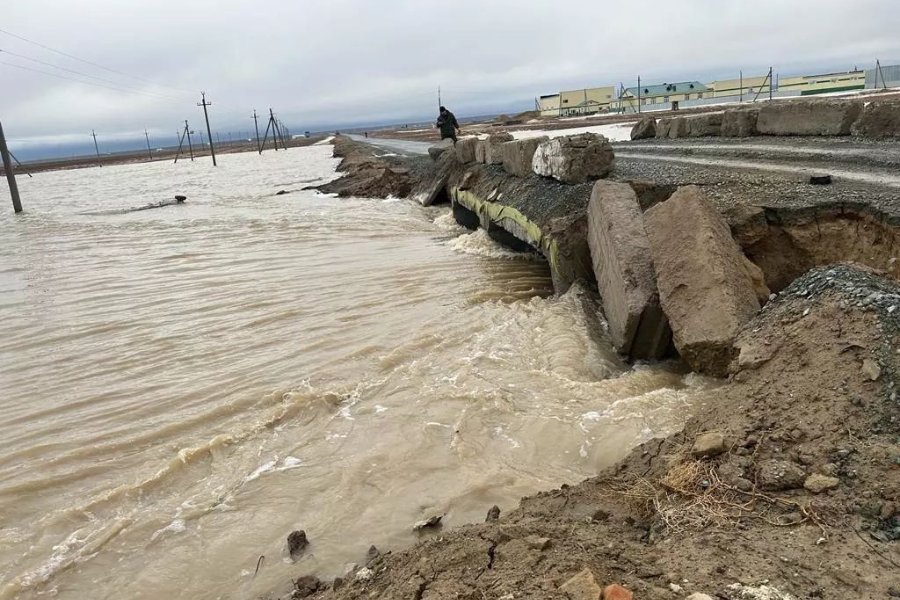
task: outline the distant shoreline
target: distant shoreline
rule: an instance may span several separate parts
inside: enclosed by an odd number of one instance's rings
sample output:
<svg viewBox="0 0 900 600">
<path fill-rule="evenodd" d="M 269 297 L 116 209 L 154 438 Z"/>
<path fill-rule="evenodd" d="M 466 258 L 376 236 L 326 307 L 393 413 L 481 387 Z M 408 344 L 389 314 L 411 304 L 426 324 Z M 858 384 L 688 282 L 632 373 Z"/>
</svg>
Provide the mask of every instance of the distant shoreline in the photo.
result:
<svg viewBox="0 0 900 600">
<path fill-rule="evenodd" d="M 14 173 L 21 177 L 27 177 L 27 173 L 35 173 L 51 171 L 67 170 L 96 167 L 98 163 L 97 156 L 79 156 L 74 158 L 58 159 L 49 159 L 26 162 L 21 166 L 14 166 Z M 130 151 L 100 155 L 100 163 L 104 166 L 169 161 L 173 161 L 178 153 L 177 148 L 166 148 L 160 151 L 153 152 L 153 159 L 149 159 L 147 151 Z M 216 153 L 219 155 L 257 151 L 256 142 L 235 142 L 216 144 Z M 327 137 L 324 133 L 308 138 L 301 138 L 289 140 L 286 145 L 291 148 L 308 146 Z M 207 159 L 211 156 L 208 147 L 201 148 L 194 146 L 194 159 L 203 158 Z M 190 160 L 190 154 L 186 147 L 180 160 Z M 267 144 L 267 150 L 275 150 L 271 144 Z M 0 174 L 6 174 L 0 167 Z"/>
</svg>

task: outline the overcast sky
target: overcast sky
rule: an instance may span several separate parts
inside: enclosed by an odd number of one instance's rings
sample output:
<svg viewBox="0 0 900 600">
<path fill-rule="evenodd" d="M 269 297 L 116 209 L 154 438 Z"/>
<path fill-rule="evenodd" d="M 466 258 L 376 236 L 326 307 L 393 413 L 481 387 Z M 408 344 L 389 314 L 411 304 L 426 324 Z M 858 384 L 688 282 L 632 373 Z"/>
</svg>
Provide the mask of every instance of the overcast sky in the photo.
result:
<svg viewBox="0 0 900 600">
<path fill-rule="evenodd" d="M 221 131 L 252 128 L 251 111 L 273 107 L 295 132 L 321 125 L 420 119 L 435 112 L 437 86 L 442 86 L 444 103 L 460 116 L 531 106 L 535 96 L 564 89 L 633 82 L 638 74 L 645 82 L 736 77 L 740 68 L 747 74 L 762 74 L 770 63 L 782 74 L 817 68 L 871 68 L 876 58 L 900 60 L 900 7 L 897 0 L 442 0 L 50 0 L 3 0 L 0 29 L 130 75 L 134 79 L 84 64 L 0 33 L 0 60 L 77 79 L 87 78 L 7 54 L 11 52 L 105 80 L 88 79 L 94 83 L 139 89 L 140 95 L 90 86 L 0 64 L 0 116 L 10 138 L 82 136 L 93 128 L 108 136 L 140 132 L 172 136 L 185 117 L 200 126 L 199 91 L 203 88 L 211 99 L 213 127 Z"/>
</svg>

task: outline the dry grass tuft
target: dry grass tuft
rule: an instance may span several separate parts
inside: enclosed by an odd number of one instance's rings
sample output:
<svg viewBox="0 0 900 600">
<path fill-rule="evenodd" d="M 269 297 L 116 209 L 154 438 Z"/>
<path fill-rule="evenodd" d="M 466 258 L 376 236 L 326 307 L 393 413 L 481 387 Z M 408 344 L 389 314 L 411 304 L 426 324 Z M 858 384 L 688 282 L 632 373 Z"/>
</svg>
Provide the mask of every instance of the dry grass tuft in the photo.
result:
<svg viewBox="0 0 900 600">
<path fill-rule="evenodd" d="M 615 495 L 628 500 L 636 510 L 645 516 L 659 518 L 670 533 L 678 533 L 690 529 L 735 526 L 741 518 L 759 518 L 774 527 L 795 526 L 808 522 L 817 524 L 826 538 L 826 528 L 810 506 L 791 500 L 766 495 L 754 489 L 748 492 L 743 492 L 723 482 L 718 475 L 716 461 L 696 460 L 682 454 L 672 457 L 672 465 L 664 475 L 656 481 L 638 477 L 630 486 L 613 491 Z"/>
</svg>

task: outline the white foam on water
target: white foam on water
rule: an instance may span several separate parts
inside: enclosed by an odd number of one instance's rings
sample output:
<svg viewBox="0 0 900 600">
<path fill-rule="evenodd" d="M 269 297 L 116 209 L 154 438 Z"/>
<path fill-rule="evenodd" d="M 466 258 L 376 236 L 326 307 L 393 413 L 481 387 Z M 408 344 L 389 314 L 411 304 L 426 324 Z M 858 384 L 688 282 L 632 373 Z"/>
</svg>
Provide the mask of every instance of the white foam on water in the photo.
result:
<svg viewBox="0 0 900 600">
<path fill-rule="evenodd" d="M 539 260 L 538 255 L 533 253 L 516 252 L 505 247 L 489 237 L 488 233 L 483 229 L 479 229 L 471 233 L 464 234 L 450 241 L 449 245 L 455 250 L 462 253 L 476 256 L 514 260 Z"/>
</svg>

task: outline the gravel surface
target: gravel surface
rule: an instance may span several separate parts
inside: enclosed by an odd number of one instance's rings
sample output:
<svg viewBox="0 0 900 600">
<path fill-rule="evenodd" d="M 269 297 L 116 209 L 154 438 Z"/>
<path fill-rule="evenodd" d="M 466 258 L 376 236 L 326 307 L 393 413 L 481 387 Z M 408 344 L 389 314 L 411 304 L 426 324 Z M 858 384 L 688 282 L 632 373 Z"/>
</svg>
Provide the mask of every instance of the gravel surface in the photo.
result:
<svg viewBox="0 0 900 600">
<path fill-rule="evenodd" d="M 617 158 L 612 178 L 622 180 L 642 180 L 678 186 L 692 184 L 701 186 L 722 212 L 739 205 L 757 205 L 778 208 L 804 209 L 825 206 L 845 205 L 866 206 L 893 222 L 900 223 L 900 205 L 897 201 L 900 190 L 878 178 L 897 177 L 897 170 L 889 168 L 900 150 L 898 142 L 860 142 L 848 139 L 772 138 L 752 138 L 747 142 L 736 140 L 689 140 L 636 142 L 616 144 Z M 748 166 L 736 167 L 732 164 L 694 164 L 669 160 L 680 157 L 689 160 L 698 157 L 714 159 L 724 158 L 756 159 L 754 168 Z M 871 175 L 871 181 L 835 176 L 833 185 L 809 185 L 810 173 L 850 171 L 864 179 L 866 175 Z M 782 149 L 776 160 L 762 160 L 761 156 L 773 156 L 772 150 L 751 147 L 763 144 Z M 830 144 L 838 149 L 827 155 L 816 154 L 814 163 L 806 151 L 827 152 Z M 630 155 L 638 153 L 655 155 L 667 160 L 655 160 Z M 865 166 L 874 160 L 879 161 L 879 167 Z M 775 166 L 779 171 L 766 170 L 767 163 Z M 860 152 L 870 152 L 869 156 L 860 158 Z"/>
</svg>

